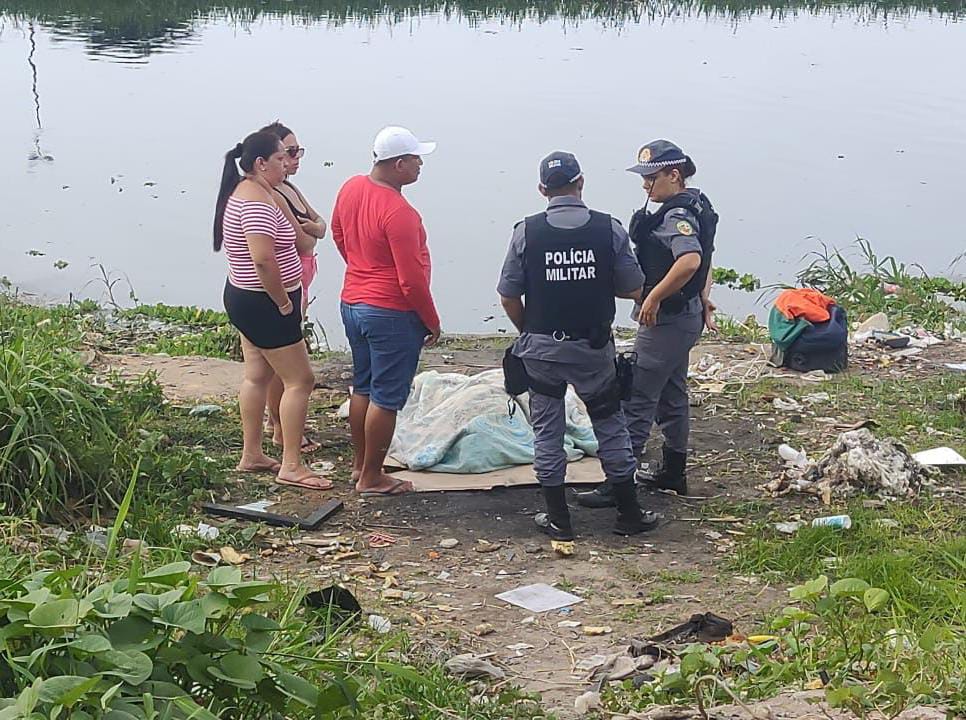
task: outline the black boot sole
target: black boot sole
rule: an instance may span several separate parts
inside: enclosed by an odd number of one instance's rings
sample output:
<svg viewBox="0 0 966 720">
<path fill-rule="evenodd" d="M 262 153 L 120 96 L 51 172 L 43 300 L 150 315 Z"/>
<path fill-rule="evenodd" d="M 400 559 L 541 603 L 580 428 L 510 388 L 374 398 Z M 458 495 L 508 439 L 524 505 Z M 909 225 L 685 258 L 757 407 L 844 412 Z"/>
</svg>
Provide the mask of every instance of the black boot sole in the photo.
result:
<svg viewBox="0 0 966 720">
<path fill-rule="evenodd" d="M 660 522 L 657 517 L 650 521 L 643 521 L 639 523 L 627 523 L 618 519 L 613 529 L 613 533 L 617 535 L 627 537 L 645 533 L 654 530 L 659 526 Z"/>
<path fill-rule="evenodd" d="M 558 527 L 549 521 L 549 517 L 544 513 L 539 513 L 534 517 L 534 521 L 538 528 L 552 540 L 563 542 L 571 542 L 575 540 L 575 536 L 572 530 Z"/>
</svg>

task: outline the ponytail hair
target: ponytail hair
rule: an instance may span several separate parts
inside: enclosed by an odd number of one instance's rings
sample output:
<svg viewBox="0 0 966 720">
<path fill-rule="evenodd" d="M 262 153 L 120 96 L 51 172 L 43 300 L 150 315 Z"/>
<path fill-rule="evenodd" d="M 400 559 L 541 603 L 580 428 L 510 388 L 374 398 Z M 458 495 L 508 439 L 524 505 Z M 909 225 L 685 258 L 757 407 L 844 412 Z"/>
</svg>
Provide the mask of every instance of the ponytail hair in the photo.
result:
<svg viewBox="0 0 966 720">
<path fill-rule="evenodd" d="M 247 173 L 252 171 L 256 159 L 261 158 L 266 160 L 279 150 L 281 143 L 280 139 L 273 133 L 261 131 L 249 135 L 240 143 L 226 153 L 221 182 L 216 204 L 213 228 L 213 247 L 215 252 L 220 251 L 223 243 L 223 222 L 228 200 L 242 179 L 238 166 Z"/>
<path fill-rule="evenodd" d="M 696 174 L 697 170 L 695 164 L 690 156 L 685 156 L 685 162 L 678 168 L 681 174 L 682 180 L 686 181 L 687 180 Z"/>
</svg>

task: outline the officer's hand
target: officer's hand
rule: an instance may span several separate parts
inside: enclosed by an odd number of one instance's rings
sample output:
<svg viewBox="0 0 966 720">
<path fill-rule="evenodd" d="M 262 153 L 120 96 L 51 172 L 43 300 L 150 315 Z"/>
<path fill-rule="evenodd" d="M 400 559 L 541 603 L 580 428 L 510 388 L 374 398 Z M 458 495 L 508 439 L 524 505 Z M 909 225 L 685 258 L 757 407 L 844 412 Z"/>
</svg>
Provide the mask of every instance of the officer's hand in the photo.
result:
<svg viewBox="0 0 966 720">
<path fill-rule="evenodd" d="M 660 301 L 655 300 L 653 293 L 645 298 L 640 310 L 639 319 L 640 323 L 648 327 L 652 327 L 657 324 L 657 318 L 660 307 Z"/>
<path fill-rule="evenodd" d="M 435 330 L 431 330 L 429 335 L 427 335 L 424 341 L 424 347 L 432 347 L 437 344 L 441 335 L 441 328 L 436 328 Z"/>
<path fill-rule="evenodd" d="M 703 303 L 704 321 L 705 325 L 710 332 L 716 333 L 720 332 L 714 316 L 714 313 L 717 308 L 715 304 L 709 299 L 704 299 Z"/>
</svg>

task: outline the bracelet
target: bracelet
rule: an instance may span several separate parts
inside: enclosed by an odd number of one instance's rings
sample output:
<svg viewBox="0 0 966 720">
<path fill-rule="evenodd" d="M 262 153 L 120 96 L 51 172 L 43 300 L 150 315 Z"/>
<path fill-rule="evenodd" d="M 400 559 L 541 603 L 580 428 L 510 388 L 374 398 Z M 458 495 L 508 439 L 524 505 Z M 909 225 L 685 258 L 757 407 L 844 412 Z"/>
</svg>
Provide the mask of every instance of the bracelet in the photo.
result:
<svg viewBox="0 0 966 720">
<path fill-rule="evenodd" d="M 278 309 L 280 313 L 284 311 L 285 309 L 290 308 L 294 308 L 293 302 L 290 298 L 284 305 L 280 306 L 278 306 Z"/>
</svg>

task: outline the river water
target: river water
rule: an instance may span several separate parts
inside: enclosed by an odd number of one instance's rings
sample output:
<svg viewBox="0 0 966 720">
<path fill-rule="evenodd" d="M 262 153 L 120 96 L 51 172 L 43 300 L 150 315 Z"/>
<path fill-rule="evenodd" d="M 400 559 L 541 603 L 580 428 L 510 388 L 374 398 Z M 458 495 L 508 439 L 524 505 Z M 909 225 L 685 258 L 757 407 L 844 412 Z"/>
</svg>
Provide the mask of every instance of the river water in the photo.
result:
<svg viewBox="0 0 966 720">
<path fill-rule="evenodd" d="M 639 179 L 625 172 L 641 143 L 660 136 L 677 141 L 695 160 L 699 170 L 694 182 L 711 197 L 721 215 L 715 264 L 757 274 L 766 282 L 792 279 L 804 256 L 824 243 L 851 251 L 857 235 L 869 239 L 877 250 L 936 273 L 962 274 L 951 261 L 966 249 L 959 212 L 966 181 L 966 33 L 961 3 L 932 6 L 810 3 L 808 7 L 701 3 L 442 3 L 368 5 L 280 2 L 276 13 L 235 4 L 226 9 L 201 2 L 160 2 L 151 15 L 139 16 L 124 3 L 87 1 L 83 10 L 50 2 L 0 3 L 0 195 L 0 274 L 25 291 L 53 298 L 105 295 L 105 274 L 119 303 L 133 290 L 140 301 L 219 306 L 225 259 L 211 251 L 211 215 L 224 152 L 250 131 L 277 118 L 295 129 L 307 152 L 295 182 L 326 217 L 340 185 L 348 176 L 367 171 L 372 136 L 384 124 L 402 124 L 440 145 L 407 195 L 425 218 L 434 262 L 433 289 L 448 331 L 494 331 L 508 326 L 495 305 L 495 285 L 513 222 L 543 206 L 535 188 L 537 161 L 554 148 L 574 151 L 585 169 L 587 202 L 626 220 L 643 199 Z M 313 315 L 339 345 L 338 298 L 343 263 L 327 239 L 320 246 Z M 718 291 L 721 309 L 740 316 L 754 308 L 754 295 Z"/>
</svg>

